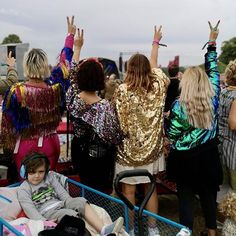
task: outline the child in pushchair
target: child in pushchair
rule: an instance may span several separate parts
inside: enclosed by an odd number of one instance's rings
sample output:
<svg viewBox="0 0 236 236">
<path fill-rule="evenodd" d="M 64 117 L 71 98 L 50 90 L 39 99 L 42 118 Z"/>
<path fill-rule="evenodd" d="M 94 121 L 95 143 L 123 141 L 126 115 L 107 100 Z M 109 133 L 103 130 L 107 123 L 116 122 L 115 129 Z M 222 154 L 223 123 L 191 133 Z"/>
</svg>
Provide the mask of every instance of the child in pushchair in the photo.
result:
<svg viewBox="0 0 236 236">
<path fill-rule="evenodd" d="M 50 220 L 58 223 L 66 215 L 83 218 L 101 235 L 108 235 L 112 233 L 119 233 L 123 228 L 123 217 L 120 217 L 111 224 L 105 226 L 96 213 L 85 198 L 81 197 L 72 198 L 69 194 L 63 187 L 55 176 L 49 172 L 49 160 L 43 153 L 30 153 L 22 162 L 20 173 L 21 177 L 26 179 L 19 187 L 17 193 L 19 201 L 27 217 L 36 220 Z"/>
</svg>

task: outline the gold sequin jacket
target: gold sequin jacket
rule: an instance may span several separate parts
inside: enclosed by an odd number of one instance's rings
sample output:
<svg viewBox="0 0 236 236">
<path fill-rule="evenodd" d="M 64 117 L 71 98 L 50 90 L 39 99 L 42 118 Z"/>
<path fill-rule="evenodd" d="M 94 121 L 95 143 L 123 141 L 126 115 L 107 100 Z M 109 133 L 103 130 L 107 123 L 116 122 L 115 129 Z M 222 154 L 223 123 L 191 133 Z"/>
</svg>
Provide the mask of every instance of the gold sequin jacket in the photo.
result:
<svg viewBox="0 0 236 236">
<path fill-rule="evenodd" d="M 125 135 L 125 137 L 121 145 L 118 146 L 117 162 L 122 165 L 127 166 L 139 166 L 149 164 L 158 159 L 158 158 L 162 152 L 163 144 L 163 112 L 166 94 L 169 83 L 169 78 L 165 75 L 161 69 L 153 68 L 152 71 L 154 75 L 154 89 L 147 93 L 141 90 L 133 91 L 128 90 L 125 83 L 120 85 L 115 92 L 114 99 L 121 128 Z"/>
</svg>

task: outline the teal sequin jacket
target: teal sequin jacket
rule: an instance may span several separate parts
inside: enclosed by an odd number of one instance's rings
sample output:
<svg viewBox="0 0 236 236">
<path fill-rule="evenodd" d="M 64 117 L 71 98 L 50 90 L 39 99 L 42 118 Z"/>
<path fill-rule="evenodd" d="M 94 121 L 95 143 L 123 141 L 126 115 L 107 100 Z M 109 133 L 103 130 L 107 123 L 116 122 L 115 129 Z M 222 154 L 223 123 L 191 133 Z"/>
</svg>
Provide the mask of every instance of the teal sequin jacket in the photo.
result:
<svg viewBox="0 0 236 236">
<path fill-rule="evenodd" d="M 213 113 L 213 120 L 211 129 L 202 129 L 193 127 L 188 121 L 186 112 L 184 108 L 177 99 L 173 104 L 171 110 L 169 124 L 166 131 L 168 137 L 171 143 L 171 148 L 177 150 L 181 151 L 185 150 L 189 150 L 201 144 L 203 144 L 212 139 L 216 137 L 218 128 L 218 109 L 219 105 L 220 85 L 220 77 L 219 72 L 217 68 L 217 55 L 215 46 L 208 46 L 207 51 L 205 55 L 205 70 L 212 85 L 216 95 L 212 98 Z"/>
</svg>

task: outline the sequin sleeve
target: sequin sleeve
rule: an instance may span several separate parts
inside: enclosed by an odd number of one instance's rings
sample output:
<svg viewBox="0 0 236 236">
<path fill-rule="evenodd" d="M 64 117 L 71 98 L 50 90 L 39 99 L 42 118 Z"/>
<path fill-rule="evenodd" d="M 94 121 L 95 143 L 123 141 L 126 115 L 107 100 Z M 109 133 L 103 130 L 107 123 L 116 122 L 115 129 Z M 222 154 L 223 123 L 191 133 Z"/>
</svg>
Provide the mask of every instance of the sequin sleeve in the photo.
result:
<svg viewBox="0 0 236 236">
<path fill-rule="evenodd" d="M 13 150 L 16 140 L 18 136 L 17 129 L 19 129 L 18 121 L 20 118 L 18 115 L 18 111 L 22 110 L 17 101 L 16 89 L 20 87 L 22 83 L 17 83 L 9 88 L 5 95 L 3 103 L 2 112 L 1 132 L 1 136 L 4 149 Z M 27 115 L 25 112 L 25 118 L 29 117 L 28 116 L 28 112 Z"/>
<path fill-rule="evenodd" d="M 71 66 L 72 59 L 73 53 L 73 49 L 74 36 L 70 33 L 66 38 L 64 47 L 61 52 L 59 58 L 60 58 L 59 62 L 53 69 L 50 78 L 45 81 L 49 85 L 60 84 L 61 86 L 61 110 L 63 111 L 65 108 L 65 95 L 70 85 L 70 80 L 68 79 Z"/>
<path fill-rule="evenodd" d="M 176 143 L 182 136 L 183 138 L 183 133 L 187 133 L 185 132 L 188 131 L 190 127 L 187 121 L 187 118 L 178 100 L 176 100 L 172 106 L 172 109 L 170 114 L 168 127 L 167 129 L 167 133 L 168 137 L 171 142 L 172 143 Z"/>
<path fill-rule="evenodd" d="M 220 93 L 220 76 L 217 65 L 217 57 L 216 48 L 217 47 L 209 45 L 207 49 L 207 53 L 205 55 L 205 70 L 212 85 L 217 97 L 219 97 Z"/>
<path fill-rule="evenodd" d="M 46 82 L 50 85 L 58 83 L 60 83 L 66 92 L 70 84 L 70 81 L 68 80 L 69 72 L 71 65 L 73 53 L 73 46 L 74 36 L 71 34 L 66 37 L 66 38 L 64 47 L 61 52 L 59 58 L 59 62 L 53 69 L 50 77 Z"/>
<path fill-rule="evenodd" d="M 155 80 L 160 81 L 162 81 L 164 85 L 164 86 L 167 90 L 168 85 L 169 87 L 170 80 L 163 71 L 159 68 L 154 68 L 153 67 L 152 72 L 154 75 Z"/>
<path fill-rule="evenodd" d="M 124 87 L 127 85 L 123 84 L 116 89 L 113 96 L 113 100 L 115 101 L 116 110 L 118 111 L 118 116 L 120 124 L 121 129 L 126 137 L 128 134 L 129 126 L 127 117 L 129 117 L 129 103 L 127 99 L 127 97 L 124 91 L 126 90 L 122 87 Z"/>
</svg>

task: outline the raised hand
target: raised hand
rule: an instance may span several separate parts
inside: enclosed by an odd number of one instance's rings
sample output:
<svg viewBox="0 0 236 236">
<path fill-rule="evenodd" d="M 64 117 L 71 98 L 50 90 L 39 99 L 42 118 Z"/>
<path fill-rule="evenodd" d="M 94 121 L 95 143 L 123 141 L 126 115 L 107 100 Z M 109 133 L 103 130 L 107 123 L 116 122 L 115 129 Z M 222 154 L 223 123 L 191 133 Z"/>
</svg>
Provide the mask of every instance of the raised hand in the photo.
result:
<svg viewBox="0 0 236 236">
<path fill-rule="evenodd" d="M 76 31 L 76 26 L 74 24 L 74 16 L 71 17 L 71 21 L 67 15 L 67 30 L 68 34 L 72 34 L 75 35 Z"/>
<path fill-rule="evenodd" d="M 15 62 L 17 60 L 13 57 L 12 56 L 12 52 L 11 50 L 6 58 L 6 64 L 10 67 L 14 67 L 15 66 Z"/>
<path fill-rule="evenodd" d="M 210 29 L 209 41 L 215 41 L 217 39 L 219 32 L 218 25 L 219 27 L 220 20 L 219 20 L 214 28 L 213 26 L 212 28 L 212 25 L 210 21 L 208 21 L 208 22 Z"/>
<path fill-rule="evenodd" d="M 84 33 L 83 29 L 81 30 L 78 28 L 76 36 L 74 39 L 74 45 L 75 49 L 79 49 L 82 48 L 84 41 Z"/>
<path fill-rule="evenodd" d="M 162 27 L 161 25 L 157 31 L 157 28 L 155 24 L 154 29 L 154 34 L 153 41 L 160 41 L 162 37 L 162 30 L 161 32 Z"/>
</svg>

